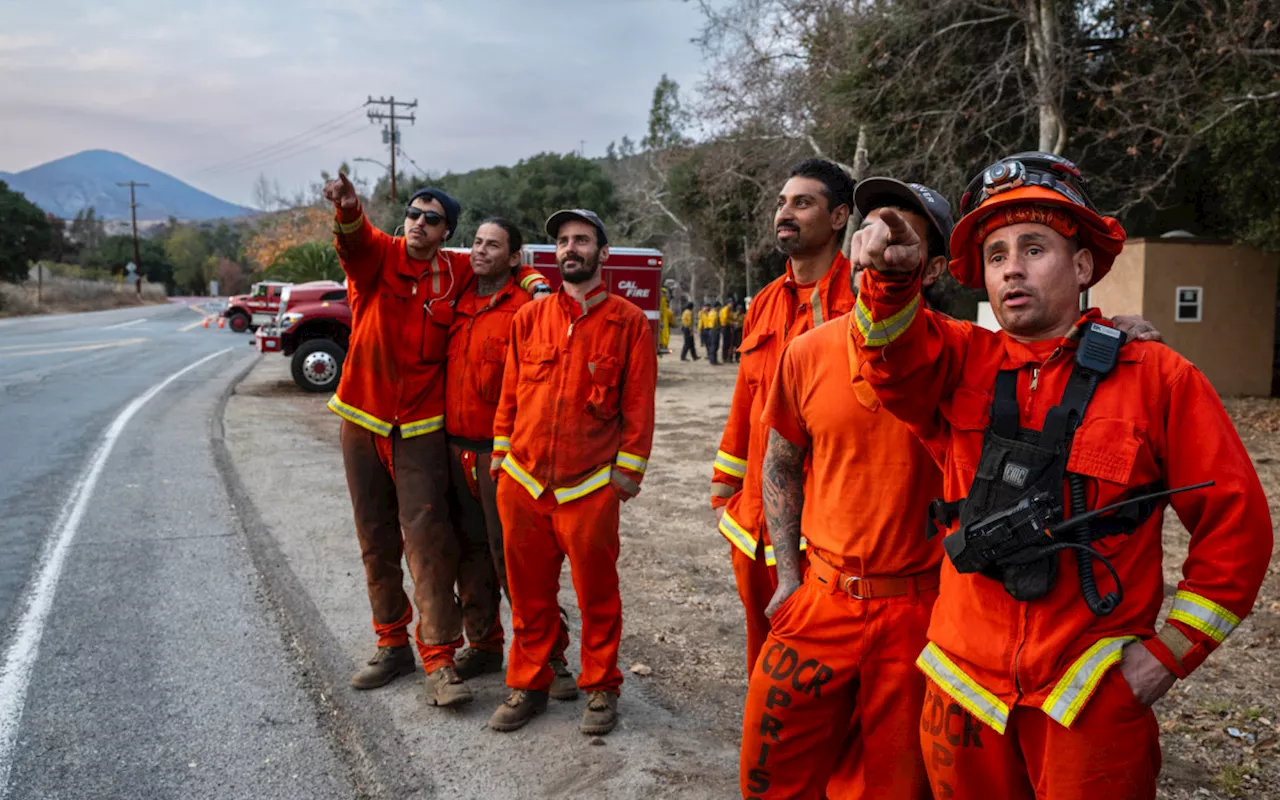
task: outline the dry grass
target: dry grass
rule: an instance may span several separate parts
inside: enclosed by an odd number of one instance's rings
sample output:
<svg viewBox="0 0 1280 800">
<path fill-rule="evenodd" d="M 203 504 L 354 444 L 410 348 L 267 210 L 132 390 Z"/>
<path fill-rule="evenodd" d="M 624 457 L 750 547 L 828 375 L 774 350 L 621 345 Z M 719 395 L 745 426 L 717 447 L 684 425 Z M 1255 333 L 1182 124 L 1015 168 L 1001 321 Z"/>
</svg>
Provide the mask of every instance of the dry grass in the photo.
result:
<svg viewBox="0 0 1280 800">
<path fill-rule="evenodd" d="M 144 283 L 140 300 L 136 295 L 132 283 L 89 280 L 56 276 L 46 276 L 39 294 L 41 302 L 37 303 L 37 283 L 30 280 L 20 284 L 0 282 L 0 316 L 93 311 L 167 302 L 167 296 L 163 285 Z"/>
</svg>

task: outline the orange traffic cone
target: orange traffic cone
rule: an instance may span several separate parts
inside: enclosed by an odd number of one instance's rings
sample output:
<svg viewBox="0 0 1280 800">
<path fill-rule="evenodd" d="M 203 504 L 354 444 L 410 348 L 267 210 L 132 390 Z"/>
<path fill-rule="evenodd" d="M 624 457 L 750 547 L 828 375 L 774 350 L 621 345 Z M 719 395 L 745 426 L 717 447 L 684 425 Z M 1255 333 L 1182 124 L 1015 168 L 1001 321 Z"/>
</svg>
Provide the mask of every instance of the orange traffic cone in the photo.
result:
<svg viewBox="0 0 1280 800">
<path fill-rule="evenodd" d="M 204 319 L 203 323 L 203 327 L 205 328 L 209 328 L 210 319 L 207 315 Z"/>
<path fill-rule="evenodd" d="M 218 321 L 218 328 L 224 328 L 225 326 L 225 321 L 226 321 L 225 317 L 220 317 Z"/>
</svg>

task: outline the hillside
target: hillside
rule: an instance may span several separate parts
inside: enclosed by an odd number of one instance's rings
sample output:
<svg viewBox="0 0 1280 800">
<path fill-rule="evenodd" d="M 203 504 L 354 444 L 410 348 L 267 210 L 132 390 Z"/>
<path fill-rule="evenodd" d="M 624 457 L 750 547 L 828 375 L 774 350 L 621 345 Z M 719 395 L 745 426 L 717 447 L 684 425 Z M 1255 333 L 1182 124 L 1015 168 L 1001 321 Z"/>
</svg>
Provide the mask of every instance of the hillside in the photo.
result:
<svg viewBox="0 0 1280 800">
<path fill-rule="evenodd" d="M 116 184 L 132 180 L 148 183 L 148 187 L 138 189 L 138 216 L 140 220 L 164 220 L 171 216 L 184 220 L 201 220 L 244 216 L 255 211 L 222 200 L 122 154 L 103 150 L 88 150 L 40 165 L 18 173 L 0 173 L 0 178 L 45 211 L 64 218 L 72 218 L 80 211 L 93 206 L 98 217 L 107 220 L 127 220 L 131 216 L 129 187 Z"/>
</svg>

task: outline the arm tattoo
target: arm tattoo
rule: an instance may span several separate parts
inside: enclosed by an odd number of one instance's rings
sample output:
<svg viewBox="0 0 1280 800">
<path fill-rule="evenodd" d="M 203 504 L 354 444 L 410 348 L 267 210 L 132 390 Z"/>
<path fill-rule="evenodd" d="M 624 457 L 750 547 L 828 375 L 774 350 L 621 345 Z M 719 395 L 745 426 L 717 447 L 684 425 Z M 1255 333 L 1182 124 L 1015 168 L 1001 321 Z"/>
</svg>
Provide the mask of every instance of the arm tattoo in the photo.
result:
<svg viewBox="0 0 1280 800">
<path fill-rule="evenodd" d="M 762 490 L 766 524 L 774 550 L 780 580 L 785 578 L 798 580 L 800 576 L 799 553 L 801 514 L 803 506 L 804 470 L 806 449 L 798 447 L 774 430 L 769 429 L 767 449 L 763 465 Z"/>
</svg>

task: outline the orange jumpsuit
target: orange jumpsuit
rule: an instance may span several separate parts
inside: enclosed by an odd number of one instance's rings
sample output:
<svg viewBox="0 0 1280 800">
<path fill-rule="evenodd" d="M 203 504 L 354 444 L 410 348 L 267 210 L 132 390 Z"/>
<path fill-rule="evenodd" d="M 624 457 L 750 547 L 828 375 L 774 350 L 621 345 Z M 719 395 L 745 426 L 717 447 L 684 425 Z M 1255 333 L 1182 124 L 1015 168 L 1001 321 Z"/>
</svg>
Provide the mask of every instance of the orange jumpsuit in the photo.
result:
<svg viewBox="0 0 1280 800">
<path fill-rule="evenodd" d="M 513 689 L 546 690 L 554 678 L 548 663 L 561 622 L 556 601 L 562 564 L 567 554 L 582 619 L 580 688 L 618 692 L 623 678 L 616 664 L 622 621 L 616 562 L 619 554 L 619 497 L 636 495 L 648 461 L 653 435 L 657 356 L 648 320 L 637 306 L 598 287 L 580 303 L 564 290 L 524 307 L 514 318 L 497 416 L 492 470 L 498 478 L 497 502 L 505 533 L 505 552 L 513 618 L 513 636 L 506 681 Z"/>
<path fill-rule="evenodd" d="M 493 423 L 500 395 L 512 320 L 517 310 L 533 299 L 510 279 L 494 295 L 478 296 L 478 280 L 472 279 L 460 294 L 449 334 L 445 391 L 447 436 L 450 460 L 450 510 L 462 545 L 457 582 L 464 623 L 472 648 L 501 653 L 505 646 L 499 611 L 501 592 L 506 586 L 505 561 L 502 554 L 502 530 L 496 504 L 496 487 L 488 469 L 493 444 Z"/>
<path fill-rule="evenodd" d="M 929 630 L 930 642 L 916 662 L 930 679 L 920 736 L 936 797 L 1151 798 L 1161 762 L 1154 714 L 1136 701 L 1117 665 L 1124 646 L 1139 642 L 1178 677 L 1184 677 L 1224 640 L 1251 609 L 1269 561 L 1273 540 L 1267 501 L 1250 460 L 1212 386 L 1198 369 L 1163 344 L 1135 342 L 1123 346 L 1116 369 L 1101 381 L 1075 436 L 1067 470 L 1086 477 L 1088 508 L 1104 507 L 1157 480 L 1172 488 L 1213 480 L 1211 488 L 1175 495 L 1168 501 L 1192 535 L 1170 615 L 1157 636 L 1156 623 L 1164 593 L 1160 511 L 1150 516 L 1131 533 L 1098 540 L 1093 546 L 1115 565 L 1125 598 L 1111 615 L 1097 618 L 1082 601 L 1075 558 L 1062 557 L 1053 590 L 1037 601 L 1017 602 L 996 581 L 978 574 L 958 574 L 948 560 L 943 563 L 940 597 Z M 918 275 L 892 276 L 867 270 L 855 315 L 861 371 L 887 409 L 913 426 L 942 467 L 947 500 L 965 497 L 975 476 L 998 370 L 1016 370 L 1020 426 L 1040 430 L 1049 409 L 1060 401 L 1074 362 L 1074 337 L 1026 344 L 920 308 Z M 1096 561 L 1094 571 L 1102 590 L 1112 587 L 1109 575 Z M 1084 319 L 1101 320 L 1095 309 Z"/>
<path fill-rule="evenodd" d="M 803 585 L 775 612 L 763 655 L 751 676 L 744 718 L 740 778 L 744 798 L 925 798 L 931 796 L 918 746 L 917 726 L 924 695 L 924 678 L 912 665 L 925 640 L 942 552 L 938 542 L 925 540 L 922 528 L 928 503 L 941 492 L 941 473 L 908 427 L 881 408 L 870 386 L 859 377 L 847 316 L 798 337 L 785 351 L 764 412 L 764 424 L 807 453 L 811 461 L 805 477 L 801 531 L 808 544 L 809 567 Z"/>
<path fill-rule="evenodd" d="M 460 547 L 447 513 L 448 468 L 444 434 L 446 342 L 457 292 L 472 278 L 469 255 L 441 251 L 430 264 L 409 257 L 403 237 L 391 237 L 373 226 L 358 207 L 335 211 L 335 246 L 348 279 L 353 325 L 342 377 L 328 407 L 344 419 L 341 437 L 344 459 L 379 647 L 406 645 L 413 609 L 403 589 L 402 556 L 410 568 L 419 618 L 415 639 L 426 672 L 452 663 L 454 648 L 461 643 L 462 622 L 453 593 Z M 516 279 L 529 290 L 546 280 L 532 267 L 523 267 Z"/>
<path fill-rule="evenodd" d="M 730 550 L 737 587 L 745 609 L 747 625 L 747 671 L 750 675 L 770 628 L 764 612 L 777 586 L 773 555 L 764 524 L 760 472 L 767 441 L 767 431 L 761 417 L 783 348 L 796 336 L 849 311 L 854 302 L 849 261 L 843 254 L 837 254 L 828 272 L 814 284 L 801 286 L 794 281 L 789 261 L 786 273 L 765 286 L 754 298 L 745 318 L 739 350 L 741 359 L 729 415 L 715 461 L 711 490 L 711 507 L 725 509 L 718 529 L 732 545 Z"/>
</svg>

